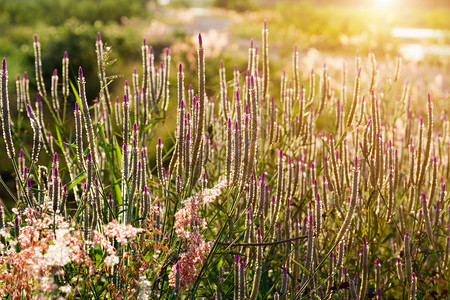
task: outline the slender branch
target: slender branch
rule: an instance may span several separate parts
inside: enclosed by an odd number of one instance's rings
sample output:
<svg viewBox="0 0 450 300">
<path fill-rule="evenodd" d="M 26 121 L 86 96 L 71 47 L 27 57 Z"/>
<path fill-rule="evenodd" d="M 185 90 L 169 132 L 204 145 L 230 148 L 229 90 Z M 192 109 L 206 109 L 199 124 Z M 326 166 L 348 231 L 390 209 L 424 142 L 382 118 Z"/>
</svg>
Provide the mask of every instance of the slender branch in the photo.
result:
<svg viewBox="0 0 450 300">
<path fill-rule="evenodd" d="M 271 246 L 286 243 L 297 240 L 302 239 L 306 239 L 307 237 L 307 235 L 304 235 L 300 236 L 288 239 L 278 241 L 262 243 L 242 243 L 224 242 L 216 241 L 217 244 L 228 246 L 230 245 L 237 246 L 246 246 L 244 247 L 251 246 Z"/>
</svg>

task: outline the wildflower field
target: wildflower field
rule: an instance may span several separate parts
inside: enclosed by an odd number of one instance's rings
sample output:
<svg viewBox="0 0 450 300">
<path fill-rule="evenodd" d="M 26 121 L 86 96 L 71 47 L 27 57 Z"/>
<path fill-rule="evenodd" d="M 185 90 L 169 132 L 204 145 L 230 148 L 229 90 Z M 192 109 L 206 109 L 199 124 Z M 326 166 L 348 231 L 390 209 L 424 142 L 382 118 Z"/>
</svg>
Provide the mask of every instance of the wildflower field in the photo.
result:
<svg viewBox="0 0 450 300">
<path fill-rule="evenodd" d="M 72 65 L 69 52 L 58 54 L 61 60 L 50 79 L 43 75 L 41 54 L 45 51 L 36 34 L 33 43 L 35 68 L 32 82 L 26 72 L 16 77 L 8 73 L 8 57 L 3 58 L 0 78 L 2 137 L 0 141 L 5 161 L 14 171 L 15 189 L 0 178 L 0 186 L 14 201 L 13 206 L 0 203 L 0 296 L 6 299 L 295 299 L 448 299 L 450 286 L 450 198 L 446 190 L 450 175 L 450 124 L 448 119 L 449 97 L 425 76 L 418 81 L 409 67 L 405 68 L 401 56 L 378 63 L 373 51 L 331 65 L 319 64 L 308 70 L 296 44 L 288 45 L 291 63 L 281 70 L 271 70 L 269 24 L 264 22 L 258 41 L 248 40 L 248 61 L 243 68 L 222 63 L 207 63 L 207 41 L 198 33 L 194 63 L 187 65 L 170 58 L 180 56 L 169 47 L 158 56 L 145 38 L 137 52 L 143 65 L 130 67 L 129 78 L 110 74 L 111 53 L 100 33 L 91 40 L 97 59 L 95 67 L 98 78 L 85 78 L 84 66 Z M 98 86 L 96 99 L 86 97 L 87 80 Z M 112 82 L 122 85 L 119 90 L 110 88 Z M 219 80 L 208 77 L 215 72 Z M 169 123 L 176 122 L 175 131 Z"/>
</svg>

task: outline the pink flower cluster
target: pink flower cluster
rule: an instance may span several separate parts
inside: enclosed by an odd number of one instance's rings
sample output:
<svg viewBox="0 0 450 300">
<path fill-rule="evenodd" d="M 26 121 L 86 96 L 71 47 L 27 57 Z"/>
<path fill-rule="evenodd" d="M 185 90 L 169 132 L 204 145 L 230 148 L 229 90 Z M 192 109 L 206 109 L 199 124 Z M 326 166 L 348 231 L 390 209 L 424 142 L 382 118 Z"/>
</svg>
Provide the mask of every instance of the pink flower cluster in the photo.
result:
<svg viewBox="0 0 450 300">
<path fill-rule="evenodd" d="M 193 282 L 198 274 L 198 266 L 206 262 L 206 256 L 210 251 L 212 246 L 212 242 L 206 242 L 202 237 L 200 233 L 200 229 L 205 227 L 206 223 L 199 215 L 198 210 L 199 206 L 212 202 L 220 195 L 222 189 L 227 186 L 227 182 L 222 180 L 217 185 L 210 189 L 206 189 L 200 194 L 195 195 L 182 201 L 182 207 L 175 215 L 175 223 L 174 225 L 177 235 L 186 241 L 184 248 L 185 252 L 181 253 L 178 263 L 179 268 L 180 288 L 185 289 Z M 169 276 L 169 285 L 175 286 L 177 271 L 176 264 L 172 266 L 172 270 Z"/>
<path fill-rule="evenodd" d="M 108 224 L 103 226 L 104 235 L 110 237 L 115 237 L 118 242 L 122 244 L 126 244 L 127 242 L 127 238 L 134 238 L 138 233 L 143 232 L 143 228 L 136 228 L 131 225 L 126 225 L 118 223 L 116 220 L 114 220 Z"/>
<path fill-rule="evenodd" d="M 180 258 L 178 262 L 180 275 L 180 289 L 186 289 L 197 278 L 198 272 L 197 266 L 204 264 L 206 261 L 206 256 L 209 252 L 213 243 L 202 240 L 200 244 L 188 243 L 187 247 L 186 252 L 179 254 Z M 172 266 L 172 270 L 169 276 L 169 283 L 172 287 L 175 286 L 176 272 L 176 264 Z"/>
<path fill-rule="evenodd" d="M 80 265 L 85 265 L 92 273 L 94 267 L 86 253 L 80 232 L 71 228 L 69 223 L 65 221 L 59 214 L 53 215 L 51 211 L 35 210 L 27 207 L 23 212 L 15 211 L 19 218 L 23 216 L 26 224 L 20 228 L 20 233 L 17 240 L 11 239 L 9 239 L 4 247 L 3 255 L 0 256 L 0 265 L 2 266 L 0 274 L 0 296 L 10 295 L 14 298 L 20 298 L 20 294 L 25 291 L 29 295 L 36 291 L 47 292 L 56 287 L 53 283 L 53 275 L 60 275 L 64 274 L 63 266 L 72 261 Z M 17 241 L 20 245 L 20 251 L 16 251 L 16 247 Z"/>
<path fill-rule="evenodd" d="M 227 186 L 227 182 L 225 180 L 221 180 L 217 185 L 210 189 L 206 189 L 199 195 L 195 195 L 184 200 L 181 201 L 183 206 L 175 215 L 175 227 L 177 235 L 187 240 L 192 240 L 194 237 L 194 241 L 198 242 L 192 234 L 188 229 L 190 227 L 200 226 L 198 227 L 203 228 L 206 226 L 206 222 L 199 216 L 198 211 L 199 206 L 213 202 L 220 194 L 222 189 Z"/>
</svg>

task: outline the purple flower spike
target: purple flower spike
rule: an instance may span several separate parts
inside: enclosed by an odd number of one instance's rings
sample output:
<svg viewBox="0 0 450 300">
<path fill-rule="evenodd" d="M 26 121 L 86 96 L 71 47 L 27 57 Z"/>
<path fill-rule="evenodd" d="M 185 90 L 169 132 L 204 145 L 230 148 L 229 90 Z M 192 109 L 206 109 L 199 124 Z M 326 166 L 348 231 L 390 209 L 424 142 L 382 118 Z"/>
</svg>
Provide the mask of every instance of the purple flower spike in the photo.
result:
<svg viewBox="0 0 450 300">
<path fill-rule="evenodd" d="M 123 100 L 126 104 L 128 102 L 127 95 L 125 94 L 123 98 Z"/>
<path fill-rule="evenodd" d="M 34 39 L 35 43 L 38 43 L 38 37 L 36 33 L 34 36 Z"/>
<path fill-rule="evenodd" d="M 91 154 L 89 151 L 87 155 L 87 160 L 90 161 L 91 161 L 92 157 L 91 158 Z"/>
<path fill-rule="evenodd" d="M 159 137 L 158 141 L 158 145 L 161 146 L 162 142 L 161 138 Z"/>
<path fill-rule="evenodd" d="M 67 59 L 68 58 L 68 54 L 66 50 L 64 53 L 64 59 Z"/>
<path fill-rule="evenodd" d="M 100 42 L 101 40 L 101 35 L 99 31 L 97 34 L 97 42 Z"/>
<path fill-rule="evenodd" d="M 28 115 L 31 116 L 33 113 L 31 108 L 29 104 L 27 104 L 27 107 L 26 107 Z M 22 148 L 21 151 L 23 152 Z"/>
<path fill-rule="evenodd" d="M 5 72 L 6 72 L 7 67 L 6 64 L 6 59 L 4 56 L 2 63 L 2 71 Z"/>
<path fill-rule="evenodd" d="M 78 102 L 75 102 L 75 111 L 79 111 L 79 107 Z"/>
<path fill-rule="evenodd" d="M 57 69 L 54 69 L 53 74 L 53 76 L 57 76 Z"/>
<path fill-rule="evenodd" d="M 261 230 L 258 226 L 257 233 L 257 235 L 261 236 Z"/>
<path fill-rule="evenodd" d="M 182 73 L 183 67 L 181 62 L 179 65 L 179 73 Z"/>
<path fill-rule="evenodd" d="M 18 81 L 22 80 L 21 79 L 20 75 L 18 75 L 17 78 Z"/>
<path fill-rule="evenodd" d="M 82 78 L 83 77 L 83 73 L 81 65 L 79 68 L 78 74 L 79 78 Z"/>
<path fill-rule="evenodd" d="M 58 160 L 58 155 L 55 151 L 54 158 L 54 162 L 55 164 Z"/>
<path fill-rule="evenodd" d="M 202 36 L 200 32 L 198 36 L 199 46 L 202 47 Z"/>
</svg>

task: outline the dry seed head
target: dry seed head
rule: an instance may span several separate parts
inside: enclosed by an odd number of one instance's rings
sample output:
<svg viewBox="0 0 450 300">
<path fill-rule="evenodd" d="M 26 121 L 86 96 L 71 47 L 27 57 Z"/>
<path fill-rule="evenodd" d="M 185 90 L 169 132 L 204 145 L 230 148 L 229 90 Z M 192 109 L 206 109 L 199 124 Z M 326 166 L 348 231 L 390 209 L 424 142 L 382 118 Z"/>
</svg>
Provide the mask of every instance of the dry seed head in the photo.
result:
<svg viewBox="0 0 450 300">
<path fill-rule="evenodd" d="M 30 105 L 28 103 L 27 106 L 27 112 L 29 119 L 30 117 L 31 124 L 33 131 L 33 146 L 32 151 L 31 160 L 36 163 L 38 160 L 39 152 L 42 145 L 41 129 L 40 126 L 39 122 L 34 113 Z"/>
<path fill-rule="evenodd" d="M 15 151 L 12 137 L 11 132 L 11 120 L 9 108 L 8 83 L 8 75 L 6 63 L 6 59 L 4 57 L 2 62 L 1 79 L 0 88 L 1 106 L 1 110 L 3 134 L 4 139 L 6 146 L 7 154 L 10 159 L 13 159 L 15 155 Z"/>
<path fill-rule="evenodd" d="M 404 237 L 404 241 L 405 267 L 405 272 L 407 284 L 410 285 L 412 281 L 412 261 L 410 249 L 410 237 L 408 232 L 407 232 Z"/>
<path fill-rule="evenodd" d="M 38 92 L 45 97 L 47 96 L 44 82 L 43 77 L 42 71 L 41 50 L 37 35 L 35 34 L 34 38 L 34 42 L 33 44 L 34 48 L 35 64 L 35 72 Z"/>
</svg>

